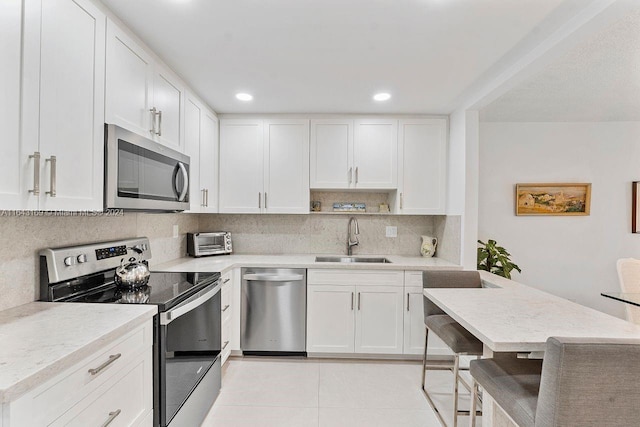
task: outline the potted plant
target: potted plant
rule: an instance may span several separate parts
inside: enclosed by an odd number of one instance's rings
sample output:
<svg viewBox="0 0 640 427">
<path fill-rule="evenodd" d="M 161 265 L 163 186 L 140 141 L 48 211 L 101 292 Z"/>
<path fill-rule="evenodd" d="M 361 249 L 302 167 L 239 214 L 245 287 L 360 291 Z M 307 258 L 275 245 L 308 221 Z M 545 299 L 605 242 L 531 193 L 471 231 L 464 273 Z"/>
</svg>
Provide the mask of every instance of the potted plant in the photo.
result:
<svg viewBox="0 0 640 427">
<path fill-rule="evenodd" d="M 479 246 L 477 252 L 477 269 L 487 271 L 500 276 L 510 279 L 512 270 L 516 270 L 521 273 L 521 269 L 516 264 L 511 261 L 510 255 L 505 248 L 498 246 L 495 240 L 489 239 L 486 243 L 478 239 Z"/>
</svg>

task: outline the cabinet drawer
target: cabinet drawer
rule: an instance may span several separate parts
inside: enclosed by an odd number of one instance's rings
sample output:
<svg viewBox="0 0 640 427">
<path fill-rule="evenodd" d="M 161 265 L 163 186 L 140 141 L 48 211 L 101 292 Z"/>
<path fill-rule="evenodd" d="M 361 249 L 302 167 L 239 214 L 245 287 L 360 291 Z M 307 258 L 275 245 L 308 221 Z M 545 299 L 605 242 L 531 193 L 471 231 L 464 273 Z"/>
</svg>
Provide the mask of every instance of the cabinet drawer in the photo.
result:
<svg viewBox="0 0 640 427">
<path fill-rule="evenodd" d="M 221 362 L 224 364 L 229 356 L 231 352 L 231 321 L 230 317 L 226 319 L 223 319 L 221 335 L 222 339 L 222 343 L 221 352 L 222 358 Z"/>
<path fill-rule="evenodd" d="M 307 284 L 338 285 L 342 284 L 349 285 L 365 285 L 403 286 L 404 280 L 404 271 L 376 270 L 361 270 L 357 271 L 351 270 L 325 269 L 309 269 L 307 275 Z"/>
<path fill-rule="evenodd" d="M 29 401 L 25 408 L 30 406 L 40 408 L 34 418 L 41 420 L 43 424 L 58 417 L 76 403 L 102 385 L 124 368 L 130 365 L 143 350 L 152 348 L 152 325 L 149 321 L 144 327 L 140 327 L 129 333 L 96 354 L 78 363 L 79 368 L 74 369 L 55 378 L 34 393 L 32 398 L 25 396 Z"/>
<path fill-rule="evenodd" d="M 232 311 L 232 290 L 231 281 L 230 281 L 223 285 L 221 291 L 221 302 L 222 318 L 223 322 L 229 320 L 230 320 Z M 224 284 L 224 278 L 223 281 Z"/>
<path fill-rule="evenodd" d="M 404 282 L 405 286 L 420 287 L 424 286 L 423 285 L 423 278 L 422 280 L 423 272 L 421 271 L 405 271 L 404 274 Z"/>
<path fill-rule="evenodd" d="M 149 349 L 145 354 L 141 354 L 129 363 L 127 367 L 57 420 L 50 426 L 97 426 L 107 424 L 112 427 L 137 425 L 148 416 L 148 412 L 152 409 L 151 377 L 152 367 L 152 353 Z"/>
</svg>

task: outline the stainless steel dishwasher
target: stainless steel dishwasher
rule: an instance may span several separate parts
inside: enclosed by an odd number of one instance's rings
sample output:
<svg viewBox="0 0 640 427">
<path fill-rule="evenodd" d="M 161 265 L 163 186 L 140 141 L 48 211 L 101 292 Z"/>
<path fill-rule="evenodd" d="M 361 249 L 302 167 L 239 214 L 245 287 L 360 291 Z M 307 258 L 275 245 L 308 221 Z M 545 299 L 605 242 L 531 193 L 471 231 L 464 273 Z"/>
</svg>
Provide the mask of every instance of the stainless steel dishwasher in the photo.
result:
<svg viewBox="0 0 640 427">
<path fill-rule="evenodd" d="M 245 355 L 306 355 L 306 269 L 266 268 L 242 268 L 241 302 L 241 349 Z"/>
</svg>

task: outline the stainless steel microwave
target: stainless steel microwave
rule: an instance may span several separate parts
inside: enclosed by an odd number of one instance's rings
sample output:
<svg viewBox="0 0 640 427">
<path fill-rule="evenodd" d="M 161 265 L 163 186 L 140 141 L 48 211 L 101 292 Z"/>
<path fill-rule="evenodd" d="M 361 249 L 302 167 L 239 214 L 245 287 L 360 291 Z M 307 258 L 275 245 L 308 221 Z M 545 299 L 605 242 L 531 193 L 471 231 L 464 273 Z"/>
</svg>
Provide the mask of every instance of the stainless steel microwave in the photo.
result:
<svg viewBox="0 0 640 427">
<path fill-rule="evenodd" d="M 112 124 L 105 124 L 105 186 L 104 190 L 105 208 L 146 211 L 179 211 L 189 209 L 189 157 L 149 139 Z"/>
</svg>

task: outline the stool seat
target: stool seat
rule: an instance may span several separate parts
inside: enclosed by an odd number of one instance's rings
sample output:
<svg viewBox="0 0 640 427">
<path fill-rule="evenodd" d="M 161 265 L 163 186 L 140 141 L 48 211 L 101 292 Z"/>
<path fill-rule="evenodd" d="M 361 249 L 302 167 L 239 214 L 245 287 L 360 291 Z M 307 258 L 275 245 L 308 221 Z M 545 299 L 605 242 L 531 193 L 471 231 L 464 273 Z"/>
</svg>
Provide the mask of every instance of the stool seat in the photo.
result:
<svg viewBox="0 0 640 427">
<path fill-rule="evenodd" d="M 542 369 L 542 360 L 535 360 L 511 358 L 499 358 L 472 360 L 470 364 L 470 372 L 473 377 L 495 401 L 498 405 L 504 409 L 520 427 L 534 427 Z"/>
<path fill-rule="evenodd" d="M 439 337 L 454 353 L 480 356 L 483 352 L 483 343 L 448 315 L 430 315 L 425 318 L 425 326 Z"/>
</svg>

